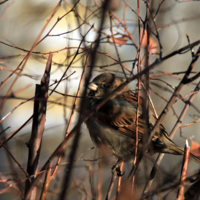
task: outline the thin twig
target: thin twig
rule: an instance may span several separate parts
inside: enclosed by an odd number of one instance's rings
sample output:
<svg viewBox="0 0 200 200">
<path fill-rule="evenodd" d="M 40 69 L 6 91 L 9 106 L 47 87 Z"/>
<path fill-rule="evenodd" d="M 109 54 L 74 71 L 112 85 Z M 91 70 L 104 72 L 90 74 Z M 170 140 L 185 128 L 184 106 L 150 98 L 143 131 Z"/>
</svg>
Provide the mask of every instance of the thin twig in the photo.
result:
<svg viewBox="0 0 200 200">
<path fill-rule="evenodd" d="M 186 140 L 185 148 L 185 152 L 184 156 L 182 169 L 180 182 L 184 182 L 186 178 L 187 174 L 188 165 L 190 153 L 190 148 L 188 142 L 188 140 Z M 184 200 L 184 191 L 185 187 L 186 186 L 182 185 L 178 192 L 177 199 L 175 200 Z"/>
</svg>

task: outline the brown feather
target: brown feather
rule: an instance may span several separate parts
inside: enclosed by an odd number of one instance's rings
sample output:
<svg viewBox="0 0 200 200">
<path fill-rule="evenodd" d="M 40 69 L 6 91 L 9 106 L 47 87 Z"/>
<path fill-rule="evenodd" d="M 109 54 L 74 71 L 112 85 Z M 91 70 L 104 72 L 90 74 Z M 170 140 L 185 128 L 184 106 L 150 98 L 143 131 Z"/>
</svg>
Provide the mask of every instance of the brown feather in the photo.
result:
<svg viewBox="0 0 200 200">
<path fill-rule="evenodd" d="M 86 122 L 88 128 L 92 139 L 98 145 L 104 145 L 112 150 L 113 154 L 117 157 L 126 160 L 134 157 L 135 147 L 134 147 L 136 136 L 136 121 L 137 99 L 138 99 L 137 94 L 131 91 L 127 85 L 122 92 L 117 94 L 111 99 L 106 102 L 93 116 L 89 118 Z M 123 83 L 123 79 L 117 77 L 113 74 L 107 73 L 109 74 L 102 74 L 98 76 L 93 80 L 93 84 L 97 90 L 89 92 L 88 96 L 89 96 L 88 100 L 89 104 L 88 108 L 91 109 L 96 106 L 99 102 Z M 151 143 L 148 150 L 150 154 L 159 153 L 166 153 L 178 155 L 184 155 L 184 150 L 175 144 L 169 137 L 164 127 L 161 124 L 160 126 L 155 134 L 151 139 Z M 151 107 L 149 107 L 149 126 L 146 125 L 146 121 L 144 119 L 142 110 L 144 98 L 140 97 L 139 115 L 138 122 L 138 130 L 139 146 L 142 147 L 143 143 L 147 141 L 146 131 L 148 126 L 152 128 L 155 124 L 157 119 L 156 118 Z M 189 156 L 198 163 L 200 163 L 200 159 L 192 154 Z"/>
</svg>

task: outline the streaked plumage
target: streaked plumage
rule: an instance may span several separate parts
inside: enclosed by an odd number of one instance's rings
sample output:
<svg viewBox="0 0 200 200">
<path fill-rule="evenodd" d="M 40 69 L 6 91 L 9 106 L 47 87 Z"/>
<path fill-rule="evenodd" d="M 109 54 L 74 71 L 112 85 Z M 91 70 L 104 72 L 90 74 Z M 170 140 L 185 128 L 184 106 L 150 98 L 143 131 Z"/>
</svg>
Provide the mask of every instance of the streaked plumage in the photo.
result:
<svg viewBox="0 0 200 200">
<path fill-rule="evenodd" d="M 134 158 L 135 148 L 135 139 L 136 121 L 137 99 L 137 94 L 131 91 L 127 85 L 121 92 L 117 94 L 111 99 L 106 102 L 93 116 L 89 118 L 86 122 L 91 138 L 95 142 L 98 147 L 102 145 L 111 150 L 114 156 L 115 156 L 119 159 L 128 160 Z M 98 76 L 90 83 L 89 88 L 90 90 L 88 94 L 88 109 L 92 109 L 104 98 L 113 91 L 121 84 L 125 81 L 121 78 L 116 77 L 115 74 L 107 73 L 103 73 Z M 169 138 L 167 133 L 161 124 L 155 135 L 152 137 L 150 146 L 148 150 L 149 154 L 160 153 L 166 153 L 178 155 L 184 155 L 184 150 L 178 146 Z M 141 99 L 141 104 L 139 110 L 139 117 L 138 121 L 139 125 L 138 130 L 139 144 L 139 148 L 142 148 L 144 140 L 146 137 L 145 131 L 147 127 L 145 122 L 143 118 L 142 105 L 142 97 Z M 149 108 L 149 127 L 153 127 L 157 120 L 151 108 Z M 198 163 L 200 163 L 200 159 L 192 154 L 189 156 Z"/>
</svg>

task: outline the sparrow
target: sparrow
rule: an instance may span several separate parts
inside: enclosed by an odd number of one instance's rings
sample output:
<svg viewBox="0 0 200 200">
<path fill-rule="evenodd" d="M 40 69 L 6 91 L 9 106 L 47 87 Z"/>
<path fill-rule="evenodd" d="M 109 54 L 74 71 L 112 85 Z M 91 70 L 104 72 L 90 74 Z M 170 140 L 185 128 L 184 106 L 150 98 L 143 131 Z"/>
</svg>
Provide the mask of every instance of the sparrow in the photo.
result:
<svg viewBox="0 0 200 200">
<path fill-rule="evenodd" d="M 89 131 L 91 138 L 94 142 L 99 148 L 103 146 L 111 151 L 114 156 L 120 160 L 126 161 L 134 159 L 135 153 L 136 127 L 136 121 L 137 101 L 138 97 L 136 92 L 131 91 L 128 84 L 123 90 L 117 93 L 110 99 L 99 109 L 86 121 L 86 125 Z M 88 101 L 87 110 L 94 110 L 99 102 L 104 99 L 118 87 L 124 82 L 122 78 L 118 77 L 114 74 L 110 73 L 102 73 L 93 79 L 88 86 L 89 90 L 87 97 L 87 103 Z M 152 137 L 147 152 L 151 155 L 157 153 L 164 153 L 178 155 L 184 155 L 184 150 L 173 142 L 169 137 L 163 125 L 160 125 L 156 132 Z M 138 149 L 142 150 L 145 142 L 147 142 L 147 136 L 146 132 L 147 128 L 152 129 L 157 120 L 157 119 L 154 115 L 153 109 L 149 106 L 149 125 L 147 126 L 145 119 L 144 121 L 143 106 L 142 106 L 144 99 L 140 97 L 139 113 L 138 122 Z M 199 158 L 192 154 L 190 154 L 190 158 L 196 162 L 200 164 L 200 158 Z"/>
</svg>

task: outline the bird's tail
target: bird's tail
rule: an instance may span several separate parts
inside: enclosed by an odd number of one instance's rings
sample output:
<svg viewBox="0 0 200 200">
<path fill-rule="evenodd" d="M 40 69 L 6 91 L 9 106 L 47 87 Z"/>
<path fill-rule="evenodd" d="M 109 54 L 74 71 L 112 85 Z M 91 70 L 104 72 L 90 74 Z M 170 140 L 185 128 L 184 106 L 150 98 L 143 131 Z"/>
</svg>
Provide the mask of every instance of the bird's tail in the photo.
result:
<svg viewBox="0 0 200 200">
<path fill-rule="evenodd" d="M 190 153 L 190 158 L 199 164 L 200 164 L 200 158 L 195 156 L 194 154 Z"/>
<path fill-rule="evenodd" d="M 184 151 L 185 152 L 183 148 L 180 147 L 171 141 L 172 144 L 170 146 L 170 152 L 165 152 L 168 153 L 169 153 L 177 155 L 184 155 Z M 200 164 L 200 158 L 191 153 L 190 154 L 190 158 L 196 162 L 196 163 Z"/>
</svg>

